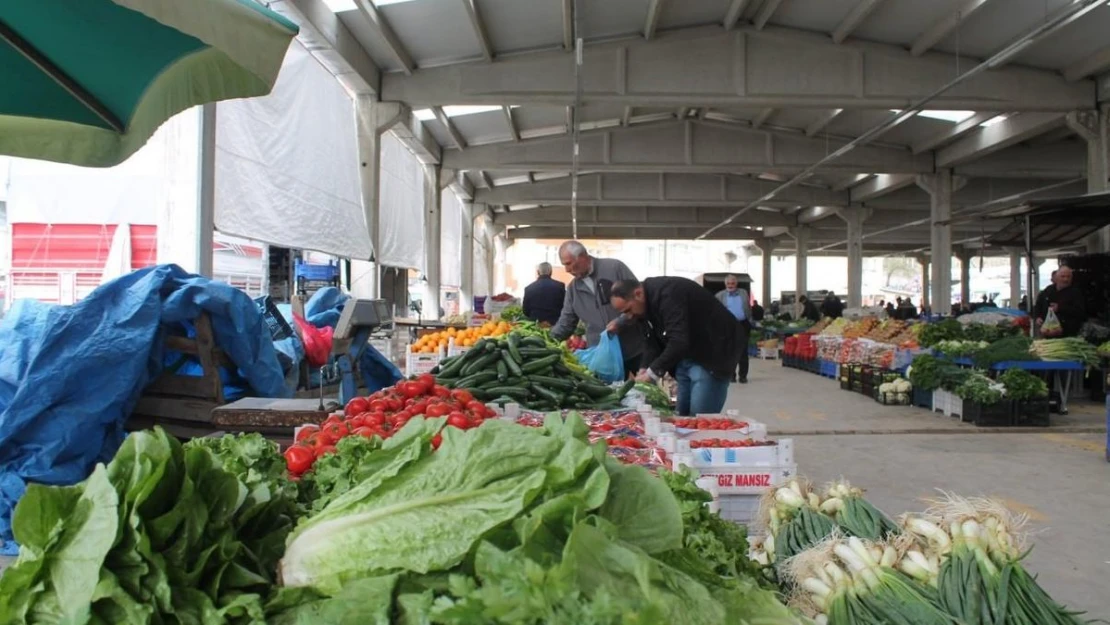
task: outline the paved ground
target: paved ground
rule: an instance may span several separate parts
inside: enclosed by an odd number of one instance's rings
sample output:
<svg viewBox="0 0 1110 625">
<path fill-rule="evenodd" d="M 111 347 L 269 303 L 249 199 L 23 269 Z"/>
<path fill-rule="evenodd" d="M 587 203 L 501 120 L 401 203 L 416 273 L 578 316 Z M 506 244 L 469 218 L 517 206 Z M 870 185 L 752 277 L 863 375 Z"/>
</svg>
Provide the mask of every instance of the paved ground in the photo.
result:
<svg viewBox="0 0 1110 625">
<path fill-rule="evenodd" d="M 923 501 L 941 489 L 968 495 L 986 495 L 1003 499 L 1014 509 L 1030 516 L 1036 545 L 1028 561 L 1044 586 L 1058 599 L 1097 618 L 1110 619 L 1110 464 L 1105 459 L 1105 407 L 1073 400 L 1069 417 L 1055 418 L 1051 429 L 1019 432 L 987 431 L 917 408 L 883 406 L 860 395 L 840 390 L 836 381 L 781 367 L 777 361 L 754 361 L 748 386 L 733 385 L 727 407 L 739 409 L 743 415 L 768 423 L 771 433 L 793 436 L 799 472 L 819 483 L 842 476 L 866 490 L 871 501 L 892 515 L 925 507 Z"/>
</svg>

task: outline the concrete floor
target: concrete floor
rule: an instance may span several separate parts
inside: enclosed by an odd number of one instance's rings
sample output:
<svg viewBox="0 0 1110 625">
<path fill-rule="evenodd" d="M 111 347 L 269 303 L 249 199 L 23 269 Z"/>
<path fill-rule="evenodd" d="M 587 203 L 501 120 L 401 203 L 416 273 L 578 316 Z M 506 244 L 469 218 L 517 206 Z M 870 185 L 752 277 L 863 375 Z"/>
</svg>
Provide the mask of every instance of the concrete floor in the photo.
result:
<svg viewBox="0 0 1110 625">
<path fill-rule="evenodd" d="M 1028 559 L 1029 568 L 1052 595 L 1070 607 L 1088 611 L 1087 618 L 1110 619 L 1110 467 L 1105 457 L 1105 406 L 1073 400 L 1069 417 L 1054 418 L 1052 427 L 1038 431 L 1006 432 L 998 430 L 987 431 L 917 408 L 884 406 L 860 395 L 840 390 L 837 381 L 782 367 L 778 361 L 753 361 L 749 384 L 731 387 L 727 407 L 738 409 L 742 415 L 767 423 L 772 435 L 793 437 L 799 473 L 821 483 L 842 476 L 867 491 L 869 500 L 892 516 L 926 507 L 923 500 L 936 495 L 939 489 L 966 495 L 986 495 L 1004 500 L 1010 507 L 1029 516 L 1035 547 Z"/>
</svg>

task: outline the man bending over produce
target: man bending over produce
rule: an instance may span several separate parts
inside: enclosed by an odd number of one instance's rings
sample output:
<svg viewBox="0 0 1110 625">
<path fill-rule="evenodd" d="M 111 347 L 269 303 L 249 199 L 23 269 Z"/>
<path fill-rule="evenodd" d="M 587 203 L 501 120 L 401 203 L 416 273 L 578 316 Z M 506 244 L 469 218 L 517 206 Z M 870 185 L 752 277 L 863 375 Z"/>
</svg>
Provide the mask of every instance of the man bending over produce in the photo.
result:
<svg viewBox="0 0 1110 625">
<path fill-rule="evenodd" d="M 643 362 L 645 366 L 636 377 L 640 381 L 658 381 L 665 373 L 672 373 L 678 382 L 677 401 L 678 414 L 684 416 L 720 413 L 726 401 L 730 378 L 737 366 L 739 336 L 737 320 L 712 293 L 689 279 L 678 277 L 654 277 L 641 283 L 634 278 L 613 283 L 611 303 L 613 307 L 634 320 L 645 338 Z"/>
<path fill-rule="evenodd" d="M 1083 324 L 1087 319 L 1086 304 L 1082 292 L 1072 284 L 1073 273 L 1071 268 L 1064 266 L 1053 272 L 1052 284 L 1045 288 L 1037 297 L 1033 316 L 1042 335 L 1046 337 L 1073 337 L 1078 335 Z M 1050 310 L 1059 323 L 1045 323 Z"/>
<path fill-rule="evenodd" d="M 559 247 L 560 262 L 574 278 L 566 290 L 562 310 L 557 323 L 549 330 L 553 338 L 563 341 L 573 334 L 580 319 L 586 326 L 586 338 L 588 346 L 593 347 L 599 342 L 602 330 L 618 334 L 626 373 L 639 371 L 644 342 L 639 332 L 624 322 L 619 312 L 610 305 L 610 288 L 618 280 L 636 280 L 634 275 L 621 260 L 593 258 L 579 241 L 568 240 Z"/>
</svg>

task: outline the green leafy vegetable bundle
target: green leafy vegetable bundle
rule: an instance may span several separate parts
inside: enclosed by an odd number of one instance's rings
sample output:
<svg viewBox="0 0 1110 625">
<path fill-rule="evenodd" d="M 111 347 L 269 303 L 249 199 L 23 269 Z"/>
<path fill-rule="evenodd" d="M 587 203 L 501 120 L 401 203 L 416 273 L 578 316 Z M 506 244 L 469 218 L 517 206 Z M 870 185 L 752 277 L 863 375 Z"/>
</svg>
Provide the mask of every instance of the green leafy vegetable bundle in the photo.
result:
<svg viewBox="0 0 1110 625">
<path fill-rule="evenodd" d="M 772 591 L 761 589 L 727 550 L 744 549 L 743 543 L 721 546 L 712 564 L 703 561 L 686 537 L 708 531 L 684 528 L 683 508 L 665 483 L 636 466 L 621 465 L 584 440 L 587 429 L 578 416 L 549 417 L 541 429 L 492 420 L 473 430 L 445 429 L 439 449 L 433 453 L 427 437 L 435 428 L 374 454 L 379 469 L 302 523 L 291 536 L 279 570 L 285 587 L 269 603 L 268 622 L 277 625 L 301 623 L 492 623 L 509 625 L 549 623 L 646 624 L 683 623 L 796 622 Z M 405 429 L 420 426 L 416 418 Z"/>
<path fill-rule="evenodd" d="M 273 446 L 259 447 L 254 440 L 243 441 L 256 461 L 240 464 L 228 449 L 234 444 L 212 441 L 183 447 L 160 429 L 130 434 L 109 466 L 98 465 L 86 482 L 70 487 L 30 486 L 13 514 L 13 530 L 22 547 L 18 559 L 0 580 L 0 622 L 7 624 L 34 623 L 91 623 L 134 624 L 157 623 L 220 624 L 230 620 L 262 618 L 262 594 L 269 592 L 274 582 L 273 574 L 291 528 L 294 503 L 288 488 L 270 479 L 283 461 Z"/>
</svg>

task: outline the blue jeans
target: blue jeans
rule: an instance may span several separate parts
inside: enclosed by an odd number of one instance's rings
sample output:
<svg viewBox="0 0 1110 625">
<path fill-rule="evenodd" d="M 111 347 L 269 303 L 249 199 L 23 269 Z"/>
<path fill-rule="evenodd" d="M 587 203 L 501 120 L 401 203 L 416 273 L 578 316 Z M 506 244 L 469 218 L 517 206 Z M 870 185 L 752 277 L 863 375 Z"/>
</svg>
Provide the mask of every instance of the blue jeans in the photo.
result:
<svg viewBox="0 0 1110 625">
<path fill-rule="evenodd" d="M 691 359 L 685 359 L 680 362 L 676 368 L 677 394 L 677 411 L 680 416 L 693 416 L 699 414 L 719 414 L 723 409 L 727 396 L 730 380 L 718 378 Z"/>
</svg>

